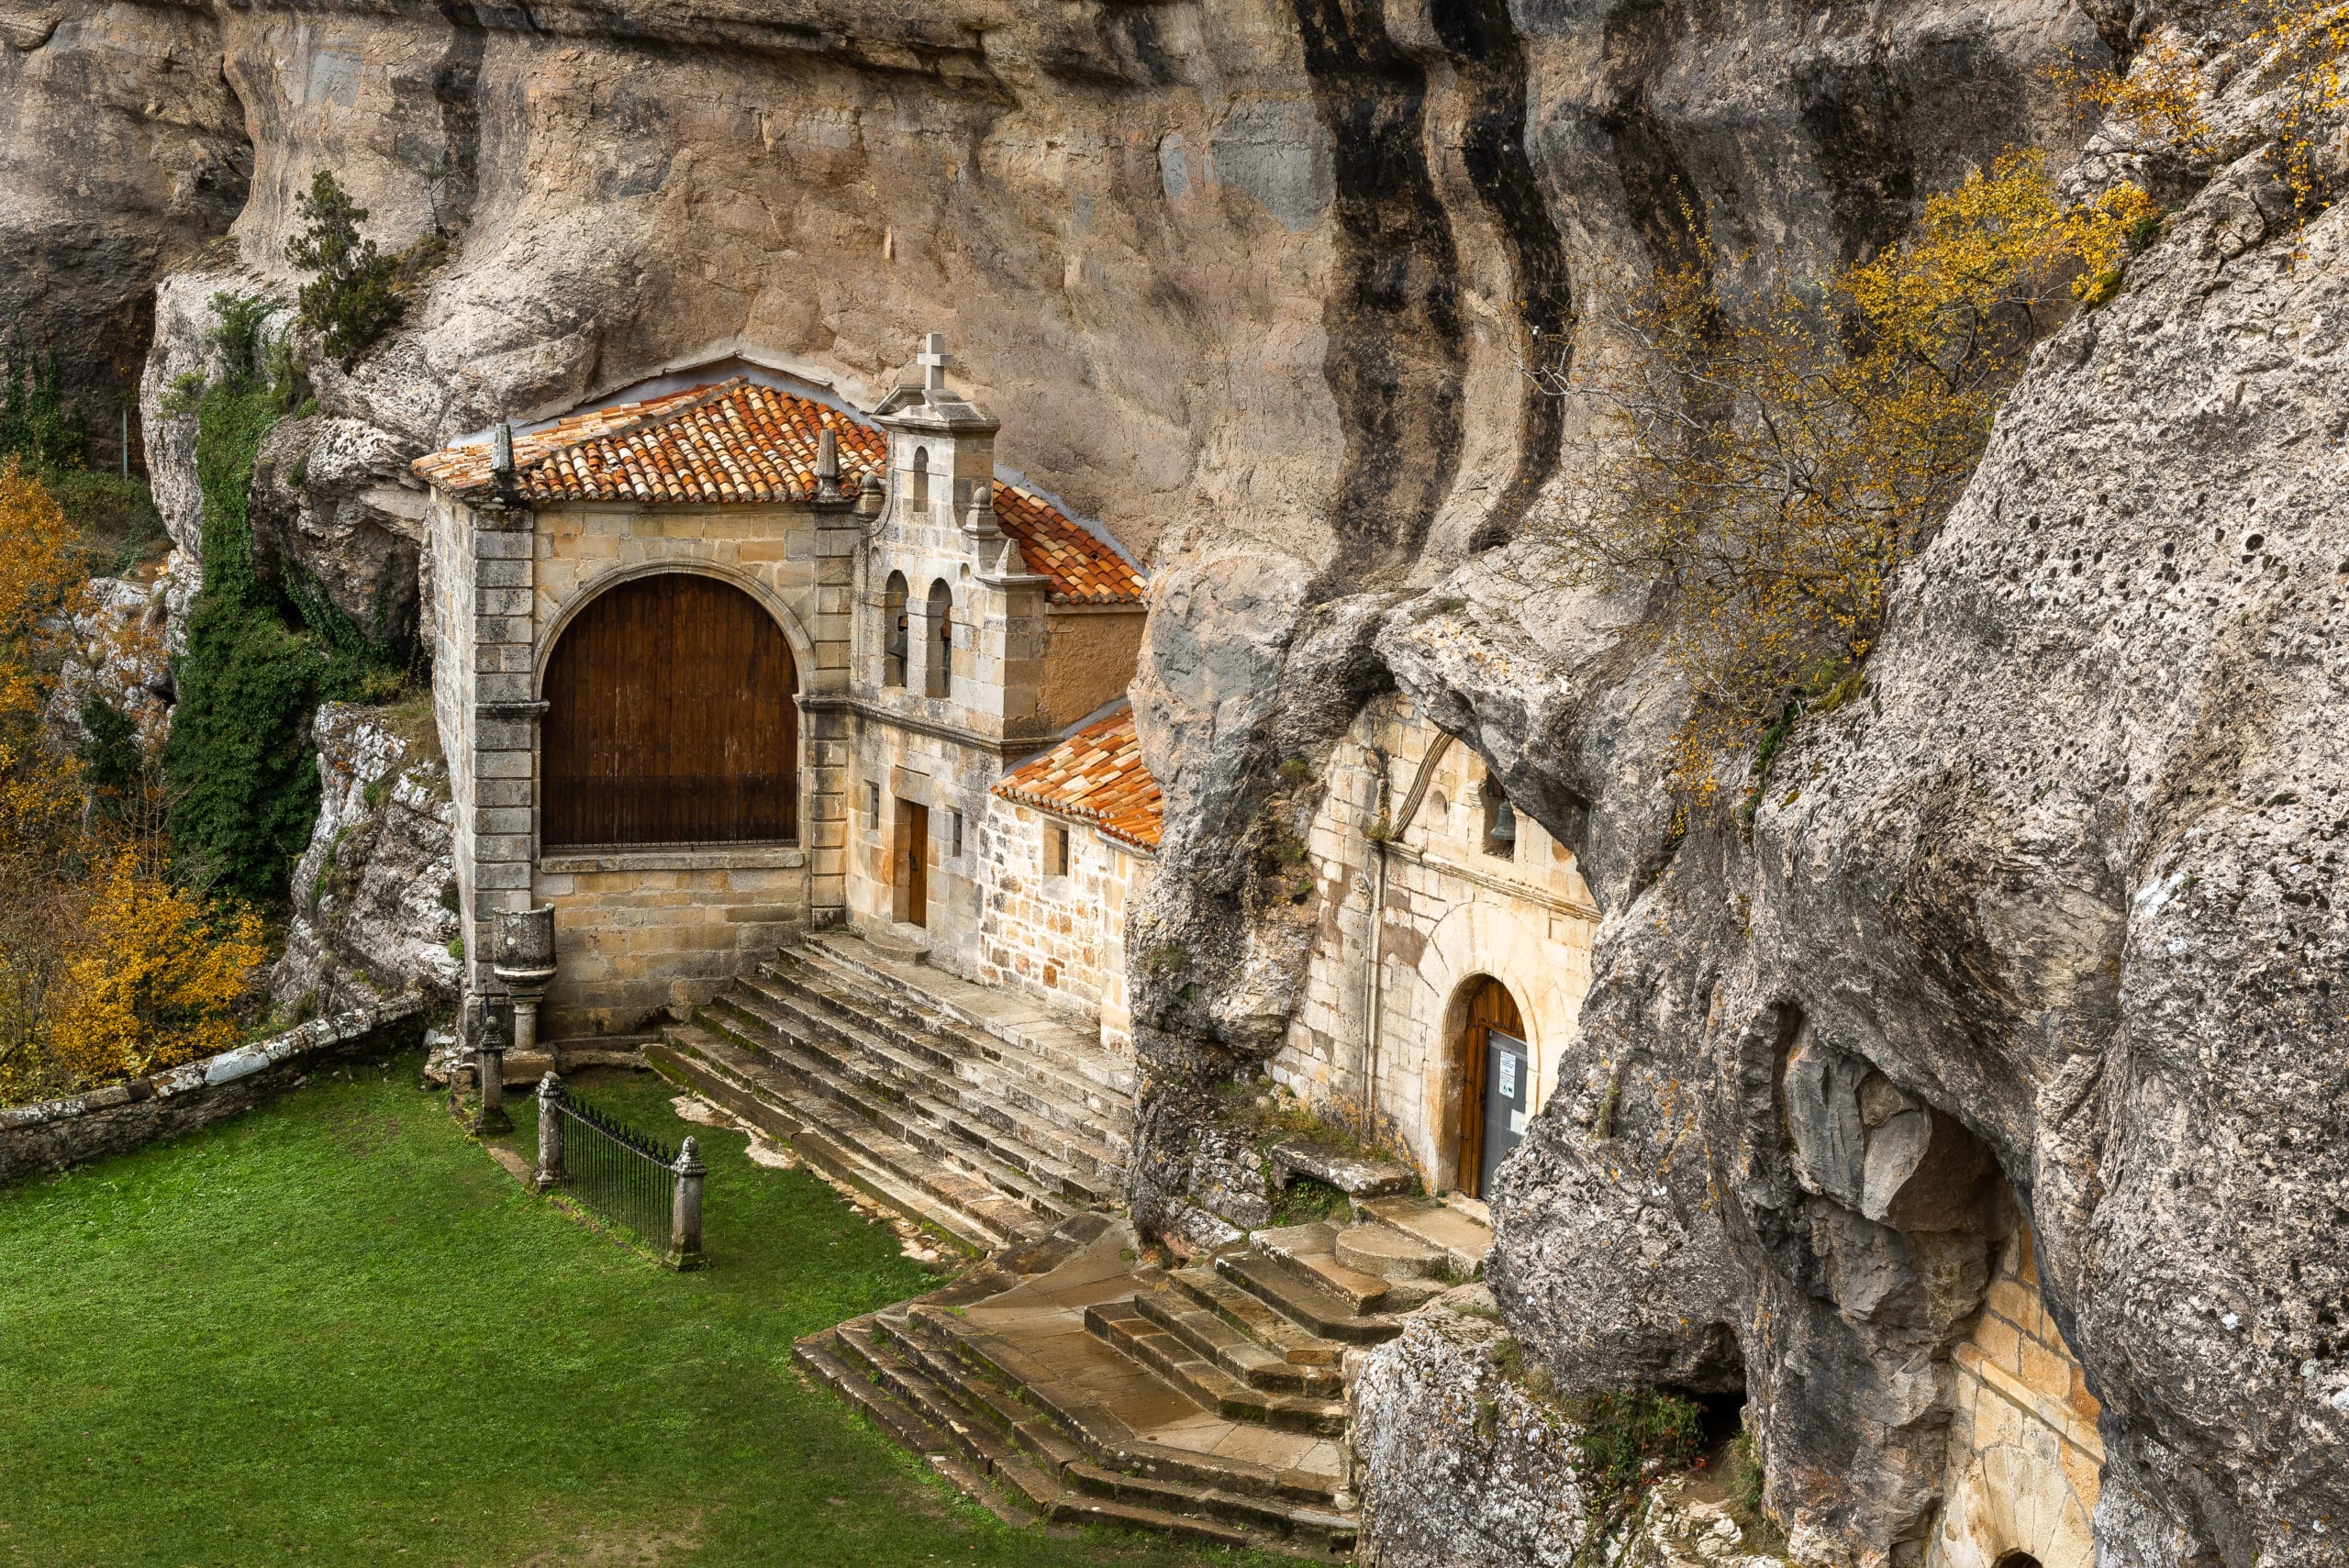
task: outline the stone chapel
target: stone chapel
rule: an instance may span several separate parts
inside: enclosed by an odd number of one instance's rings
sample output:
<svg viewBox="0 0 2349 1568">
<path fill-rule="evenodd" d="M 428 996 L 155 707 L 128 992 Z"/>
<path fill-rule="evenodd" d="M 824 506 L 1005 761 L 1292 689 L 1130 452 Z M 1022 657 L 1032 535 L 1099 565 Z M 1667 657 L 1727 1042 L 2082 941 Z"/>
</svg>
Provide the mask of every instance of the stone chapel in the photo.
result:
<svg viewBox="0 0 2349 1568">
<path fill-rule="evenodd" d="M 996 462 L 997 419 L 951 384 L 943 338 L 929 337 L 914 379 L 860 403 L 823 378 L 737 353 L 425 456 L 435 714 L 451 772 L 468 1003 L 520 995 L 494 950 L 501 913 L 552 909 L 554 958 L 535 1018 L 551 1046 L 629 1045 L 938 1238 L 976 1252 L 1024 1241 L 1077 1249 L 1007 1305 L 847 1324 L 801 1359 L 917 1450 L 950 1459 L 977 1428 L 923 1402 L 1000 1413 L 1001 1389 L 930 1382 L 992 1366 L 1063 1426 L 1035 1441 L 1051 1472 L 986 1449 L 968 1452 L 1047 1518 L 1115 1518 L 1219 1540 L 1345 1551 L 1356 1526 L 1337 1367 L 1342 1350 L 1399 1332 L 1395 1312 L 1481 1265 L 1495 1170 L 1560 1083 L 1601 917 L 1571 849 L 1519 813 L 1479 759 L 1397 693 L 1373 702 L 1330 754 L 1297 873 L 1318 913 L 1301 999 L 1269 1073 L 1316 1114 L 1402 1156 L 1406 1165 L 1290 1150 L 1277 1160 L 1346 1184 L 1353 1223 L 1275 1227 L 1197 1192 L 1177 1199 L 1167 1234 L 1191 1254 L 1183 1269 L 1144 1277 L 1121 1219 L 1136 1108 L 1124 916 L 1154 870 L 1163 815 L 1127 698 L 1143 634 L 1145 576 L 1108 536 Z M 1927 1559 L 1948 1568 L 2087 1568 L 2099 1471 L 2094 1401 L 2037 1295 L 2028 1231 L 2016 1227 L 1952 1368 L 1951 1491 Z M 1119 1473 L 1141 1451 L 1189 1482 L 1136 1498 Z"/>
</svg>

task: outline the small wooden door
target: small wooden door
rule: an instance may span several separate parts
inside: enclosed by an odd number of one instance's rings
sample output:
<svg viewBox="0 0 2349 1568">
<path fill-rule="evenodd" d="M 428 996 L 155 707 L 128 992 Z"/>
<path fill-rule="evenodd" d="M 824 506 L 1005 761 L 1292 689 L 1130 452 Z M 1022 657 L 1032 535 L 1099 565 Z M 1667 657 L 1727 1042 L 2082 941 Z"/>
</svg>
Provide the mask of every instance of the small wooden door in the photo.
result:
<svg viewBox="0 0 2349 1568">
<path fill-rule="evenodd" d="M 739 587 L 698 574 L 666 573 L 620 584 L 585 606 L 562 635 L 548 666 L 542 744 L 544 844 L 561 846 L 796 840 L 797 781 L 796 673 L 788 644 L 766 610 Z"/>
<path fill-rule="evenodd" d="M 1531 1106 L 1531 1056 L 1520 1010 L 1510 995 L 1497 981 L 1484 976 L 1471 995 L 1459 1049 L 1460 1157 L 1458 1181 L 1461 1191 L 1479 1198 L 1488 1195 L 1492 1176 L 1503 1158 L 1520 1140 Z"/>
<path fill-rule="evenodd" d="M 919 927 L 927 927 L 927 866 L 929 856 L 929 809 L 925 805 L 897 800 L 895 885 L 897 919 Z"/>
</svg>

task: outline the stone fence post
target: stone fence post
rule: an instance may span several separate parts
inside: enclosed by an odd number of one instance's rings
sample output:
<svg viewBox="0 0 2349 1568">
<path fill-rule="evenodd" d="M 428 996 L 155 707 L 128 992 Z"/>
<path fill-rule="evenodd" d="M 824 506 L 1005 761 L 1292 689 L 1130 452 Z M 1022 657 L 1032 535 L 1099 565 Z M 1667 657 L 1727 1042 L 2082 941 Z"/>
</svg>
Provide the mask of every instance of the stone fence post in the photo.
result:
<svg viewBox="0 0 2349 1568">
<path fill-rule="evenodd" d="M 663 1261 L 668 1267 L 684 1272 L 704 1267 L 701 1234 L 701 1207 L 706 1167 L 698 1157 L 696 1139 L 687 1136 L 674 1166 L 673 1231 L 670 1249 Z"/>
<path fill-rule="evenodd" d="M 556 1073 L 551 1070 L 544 1074 L 537 1089 L 538 1111 L 538 1165 L 534 1181 L 535 1189 L 542 1194 L 562 1184 L 564 1177 L 562 1115 L 561 1109 L 561 1089 Z"/>
<path fill-rule="evenodd" d="M 503 1106 L 503 1055 L 507 1047 L 500 1017 L 495 1008 L 490 1008 L 475 1051 L 480 1104 L 471 1131 L 479 1136 L 500 1136 L 512 1130 L 512 1122 Z"/>
</svg>

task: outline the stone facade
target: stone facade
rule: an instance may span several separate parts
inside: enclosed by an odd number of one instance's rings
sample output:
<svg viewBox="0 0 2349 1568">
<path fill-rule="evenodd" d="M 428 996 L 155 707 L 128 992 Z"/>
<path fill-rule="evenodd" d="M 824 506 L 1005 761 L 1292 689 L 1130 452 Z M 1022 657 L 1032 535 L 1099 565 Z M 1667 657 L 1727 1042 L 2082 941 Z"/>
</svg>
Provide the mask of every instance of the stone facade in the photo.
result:
<svg viewBox="0 0 2349 1568">
<path fill-rule="evenodd" d="M 1129 898 L 1138 896 L 1151 863 L 1150 857 L 1088 827 L 1011 800 L 991 800 L 982 845 L 984 899 L 976 978 L 1097 1020 L 1102 1043 L 1125 1051 L 1132 1046 L 1126 963 L 1125 915 Z"/>
<path fill-rule="evenodd" d="M 1455 745 L 1402 695 L 1370 704 L 1334 750 L 1329 762 L 1328 790 L 1308 836 L 1308 862 L 1326 895 L 1302 998 L 1271 1073 L 1332 1118 L 1359 1125 L 1364 1090 L 1373 901 L 1379 901 L 1375 1136 L 1413 1162 L 1432 1192 L 1455 1186 L 1464 1099 L 1458 1046 L 1471 982 L 1488 975 L 1504 985 L 1520 1011 L 1532 1053 L 1533 1111 L 1547 1100 L 1590 978 L 1590 951 L 1599 917 L 1570 850 L 1521 813 L 1505 857 L 1487 835 L 1486 769 L 1473 751 Z M 1371 833 L 1383 824 L 1394 835 L 1382 844 Z"/>
<path fill-rule="evenodd" d="M 1980 1318 L 1954 1354 L 1956 1395 L 1944 1509 L 1927 1554 L 1928 1568 L 1995 1568 L 2015 1552 L 2029 1553 L 2043 1568 L 2092 1568 L 2097 1559 L 2092 1527 L 2106 1455 L 2097 1427 L 2101 1405 L 2087 1388 L 2082 1370 L 2043 1305 L 2030 1228 L 2020 1224 L 2005 1246 Z"/>
<path fill-rule="evenodd" d="M 418 462 L 434 490 L 429 522 L 436 716 L 451 764 L 454 850 L 470 995 L 495 992 L 484 943 L 497 910 L 551 905 L 557 911 L 558 970 L 540 1017 L 551 1039 L 632 1034 L 702 1003 L 761 954 L 813 926 L 891 928 L 944 968 L 971 976 L 980 964 L 979 838 L 994 783 L 1123 688 L 1140 634 L 1139 577 L 1111 550 L 1038 498 L 994 479 L 994 417 L 945 389 L 943 345 L 931 341 L 923 384 L 901 386 L 867 416 L 821 390 L 736 360 L 728 381 L 680 390 L 674 376 L 635 404 L 608 400 L 526 436 L 507 436 L 518 457 L 498 483 L 489 448 L 463 444 Z M 543 843 L 541 732 L 551 658 L 574 618 L 607 590 L 659 573 L 712 577 L 744 592 L 774 620 L 788 645 L 798 683 L 796 838 L 761 842 L 554 846 Z M 839 434 L 844 484 L 818 483 L 817 425 Z M 907 623 L 902 647 L 892 647 L 901 606 Z M 1017 533 L 997 526 L 999 495 Z"/>
</svg>

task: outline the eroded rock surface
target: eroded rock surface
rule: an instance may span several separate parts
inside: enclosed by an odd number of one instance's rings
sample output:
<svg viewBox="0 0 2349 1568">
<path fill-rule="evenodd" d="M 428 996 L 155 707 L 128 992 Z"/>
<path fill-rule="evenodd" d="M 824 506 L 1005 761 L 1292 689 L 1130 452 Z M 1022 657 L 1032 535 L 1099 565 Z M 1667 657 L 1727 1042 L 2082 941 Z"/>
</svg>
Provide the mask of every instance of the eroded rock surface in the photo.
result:
<svg viewBox="0 0 2349 1568">
<path fill-rule="evenodd" d="M 313 1015 L 415 990 L 444 1005 L 454 1000 L 462 965 L 450 945 L 460 931 L 451 847 L 455 808 L 450 802 L 446 766 L 432 745 L 403 736 L 375 709 L 330 703 L 319 709 L 314 728 L 321 784 L 320 806 L 308 848 L 295 870 L 291 889 L 296 911 L 284 957 L 271 980 L 271 997 L 280 1007 Z"/>
</svg>

